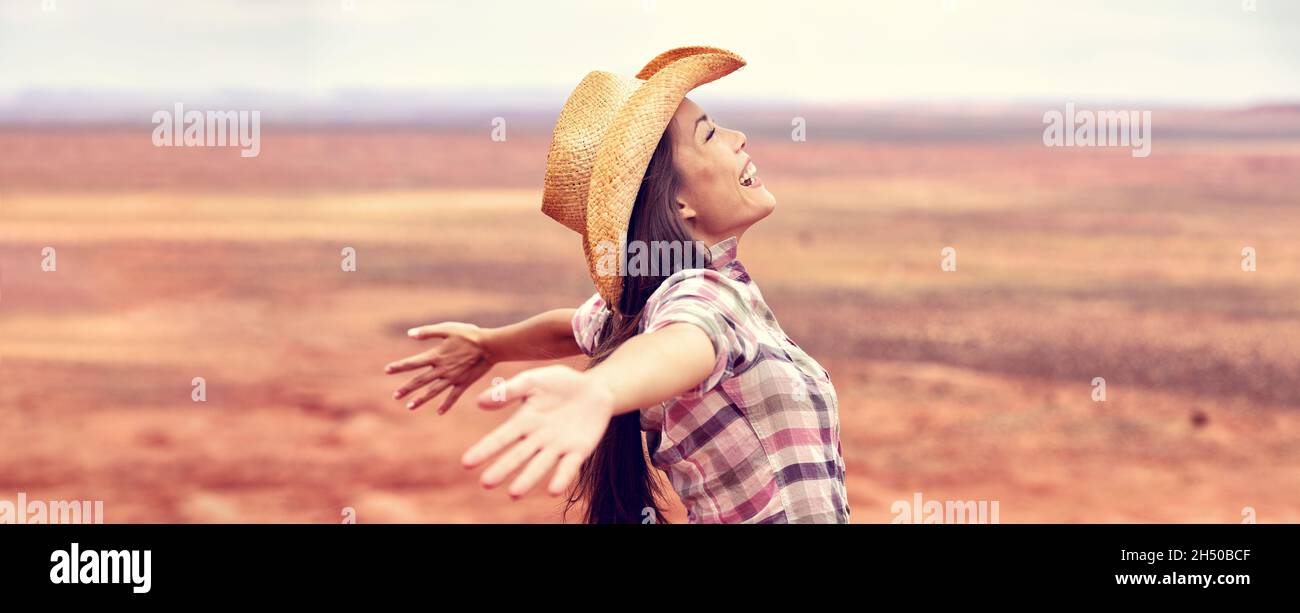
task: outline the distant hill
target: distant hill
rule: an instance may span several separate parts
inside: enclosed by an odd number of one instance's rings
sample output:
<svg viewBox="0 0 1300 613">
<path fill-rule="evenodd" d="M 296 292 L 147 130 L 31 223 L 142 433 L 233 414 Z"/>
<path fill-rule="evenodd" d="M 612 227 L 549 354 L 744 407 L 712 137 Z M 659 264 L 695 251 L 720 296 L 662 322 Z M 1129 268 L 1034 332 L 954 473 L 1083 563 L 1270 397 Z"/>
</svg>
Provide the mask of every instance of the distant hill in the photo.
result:
<svg viewBox="0 0 1300 613">
<path fill-rule="evenodd" d="M 495 117 L 505 117 L 514 133 L 547 134 L 568 93 L 564 91 L 394 91 L 344 90 L 327 97 L 309 97 L 290 92 L 231 91 L 212 94 L 113 92 L 82 90 L 33 90 L 0 99 L 0 126 L 115 126 L 148 125 L 155 110 L 170 110 L 178 100 L 189 110 L 259 110 L 267 126 L 407 126 L 433 128 L 454 132 L 472 132 L 485 129 Z M 1021 140 L 1041 133 L 1043 112 L 1062 109 L 1066 101 L 1044 100 L 1003 102 L 940 100 L 830 105 L 774 100 L 756 102 L 700 97 L 723 123 L 752 133 L 771 136 L 789 132 L 794 118 L 803 117 L 809 133 L 830 140 L 943 141 Z M 1300 138 L 1300 103 L 1276 102 L 1236 108 L 1208 108 L 1166 103 L 1073 101 L 1078 109 L 1121 110 L 1152 110 L 1155 134 L 1161 138 Z"/>
</svg>

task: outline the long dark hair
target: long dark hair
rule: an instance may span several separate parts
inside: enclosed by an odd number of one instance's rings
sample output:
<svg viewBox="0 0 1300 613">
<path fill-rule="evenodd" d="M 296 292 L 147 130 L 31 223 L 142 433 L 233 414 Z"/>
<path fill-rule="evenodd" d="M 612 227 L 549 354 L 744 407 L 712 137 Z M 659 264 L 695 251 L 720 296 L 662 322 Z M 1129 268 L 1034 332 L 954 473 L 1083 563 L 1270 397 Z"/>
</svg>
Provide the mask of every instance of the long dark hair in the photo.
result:
<svg viewBox="0 0 1300 613">
<path fill-rule="evenodd" d="M 679 244 L 682 255 L 679 261 L 660 257 L 652 251 L 651 257 L 660 261 L 646 274 L 625 274 L 619 304 L 605 321 L 589 365 L 594 366 L 608 357 L 624 342 L 638 334 L 646 302 L 665 279 L 682 268 L 682 264 L 706 261 L 708 255 L 702 244 L 697 244 L 679 215 L 675 197 L 680 182 L 673 161 L 673 142 L 669 128 L 661 137 L 642 180 L 628 226 L 625 247 L 639 240 L 641 246 Z M 665 523 L 658 501 L 662 493 L 649 464 L 643 445 L 639 411 L 631 411 L 614 417 L 594 452 L 583 464 L 565 511 L 584 498 L 587 502 L 586 523 Z M 645 510 L 650 510 L 654 516 L 651 520 Z"/>
</svg>

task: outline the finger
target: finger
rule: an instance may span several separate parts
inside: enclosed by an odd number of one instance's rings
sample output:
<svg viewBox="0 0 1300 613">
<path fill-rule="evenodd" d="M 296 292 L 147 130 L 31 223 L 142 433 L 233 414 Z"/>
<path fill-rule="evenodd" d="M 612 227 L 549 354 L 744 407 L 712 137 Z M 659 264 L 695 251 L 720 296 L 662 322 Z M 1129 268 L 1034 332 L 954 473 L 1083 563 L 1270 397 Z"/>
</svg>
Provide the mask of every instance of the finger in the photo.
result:
<svg viewBox="0 0 1300 613">
<path fill-rule="evenodd" d="M 548 495 L 557 496 L 564 494 L 567 489 L 576 477 L 585 458 L 584 454 L 573 452 L 568 452 L 560 459 L 558 467 L 548 487 Z"/>
<path fill-rule="evenodd" d="M 415 410 L 442 392 L 450 386 L 451 382 L 445 379 L 439 379 L 430 386 L 423 395 L 415 400 L 408 402 L 407 407 L 410 410 Z"/>
<path fill-rule="evenodd" d="M 516 416 L 511 418 L 484 437 L 462 455 L 462 465 L 467 469 L 476 467 L 508 445 L 517 441 L 526 434 L 525 423 Z"/>
<path fill-rule="evenodd" d="M 400 399 L 413 391 L 430 383 L 439 378 L 444 369 L 434 367 L 409 381 L 394 392 L 394 398 Z"/>
<path fill-rule="evenodd" d="M 482 475 L 481 482 L 483 486 L 490 489 L 499 485 L 510 475 L 536 454 L 542 445 L 536 438 L 528 437 L 517 442 L 491 465 Z"/>
<path fill-rule="evenodd" d="M 559 454 L 553 447 L 545 447 L 536 454 L 519 475 L 512 483 L 508 490 L 509 494 L 514 498 L 520 498 L 528 492 L 546 475 L 559 459 Z"/>
<path fill-rule="evenodd" d="M 451 331 L 452 326 L 447 322 L 436 324 L 416 327 L 408 330 L 407 333 L 409 337 L 418 340 L 424 340 L 432 338 L 446 338 Z"/>
<path fill-rule="evenodd" d="M 499 385 L 493 385 L 479 395 L 477 400 L 480 407 L 486 409 L 497 409 L 503 407 L 516 400 L 526 398 L 528 393 L 533 390 L 533 379 L 528 370 Z"/>
<path fill-rule="evenodd" d="M 436 414 L 441 415 L 447 412 L 464 393 L 468 389 L 468 385 L 455 385 L 444 401 L 438 409 Z"/>
<path fill-rule="evenodd" d="M 431 366 L 435 365 L 434 357 L 428 352 L 422 353 L 389 363 L 384 370 L 388 374 L 393 374 L 407 371 L 426 366 Z"/>
</svg>

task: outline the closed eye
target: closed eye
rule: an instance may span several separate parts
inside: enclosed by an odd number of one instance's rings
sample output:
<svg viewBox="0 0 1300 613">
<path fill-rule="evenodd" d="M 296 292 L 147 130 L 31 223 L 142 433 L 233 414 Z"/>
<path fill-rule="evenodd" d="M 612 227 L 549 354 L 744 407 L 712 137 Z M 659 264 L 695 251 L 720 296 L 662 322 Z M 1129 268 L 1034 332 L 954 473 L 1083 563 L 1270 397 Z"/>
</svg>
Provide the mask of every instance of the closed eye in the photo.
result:
<svg viewBox="0 0 1300 613">
<path fill-rule="evenodd" d="M 708 142 L 714 135 L 716 131 L 716 128 L 711 127 L 706 137 L 706 142 Z"/>
</svg>

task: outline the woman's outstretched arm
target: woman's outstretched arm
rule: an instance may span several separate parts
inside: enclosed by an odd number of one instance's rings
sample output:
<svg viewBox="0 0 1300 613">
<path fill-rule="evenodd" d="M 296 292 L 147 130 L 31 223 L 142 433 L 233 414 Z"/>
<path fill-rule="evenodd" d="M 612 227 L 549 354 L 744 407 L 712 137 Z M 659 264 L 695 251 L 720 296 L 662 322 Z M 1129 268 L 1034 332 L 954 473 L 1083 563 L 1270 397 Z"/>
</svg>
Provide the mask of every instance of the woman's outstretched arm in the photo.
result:
<svg viewBox="0 0 1300 613">
<path fill-rule="evenodd" d="M 582 353 L 574 337 L 572 321 L 577 309 L 571 308 L 561 308 L 539 314 L 522 321 L 502 327 L 484 330 L 483 343 L 488 355 L 496 362 L 557 359 Z"/>
<path fill-rule="evenodd" d="M 594 451 L 612 416 L 660 403 L 694 387 L 710 375 L 715 365 L 715 354 L 711 339 L 701 328 L 689 323 L 674 323 L 652 333 L 637 335 L 625 342 L 603 362 L 583 373 L 558 365 L 524 371 L 504 384 L 485 391 L 479 398 L 481 408 L 501 408 L 521 399 L 522 404 L 514 415 L 468 450 L 461 460 L 465 468 L 474 468 L 500 452 L 500 456 L 481 476 L 481 483 L 489 488 L 499 485 L 515 470 L 524 467 L 509 489 L 510 496 L 517 498 L 528 492 L 555 467 L 555 473 L 546 491 L 553 496 L 562 495 L 576 476 L 583 461 Z"/>
<path fill-rule="evenodd" d="M 442 339 L 439 343 L 429 350 L 388 364 L 385 369 L 386 374 L 394 374 L 430 367 L 394 392 L 394 399 L 403 399 L 418 389 L 429 386 L 423 394 L 408 401 L 407 408 L 414 410 L 446 390 L 451 390 L 438 410 L 438 414 L 446 413 L 472 383 L 489 371 L 494 364 L 507 361 L 556 359 L 581 353 L 573 334 L 571 324 L 575 309 L 568 308 L 547 311 L 517 323 L 497 328 L 482 328 L 468 323 L 448 322 L 413 328 L 407 332 L 414 340 Z"/>
<path fill-rule="evenodd" d="M 653 333 L 637 335 L 626 341 L 607 359 L 585 373 L 595 384 L 608 389 L 614 400 L 613 411 L 614 415 L 658 404 L 696 386 L 710 374 L 715 364 L 714 348 L 708 336 L 698 326 L 678 322 Z"/>
</svg>

